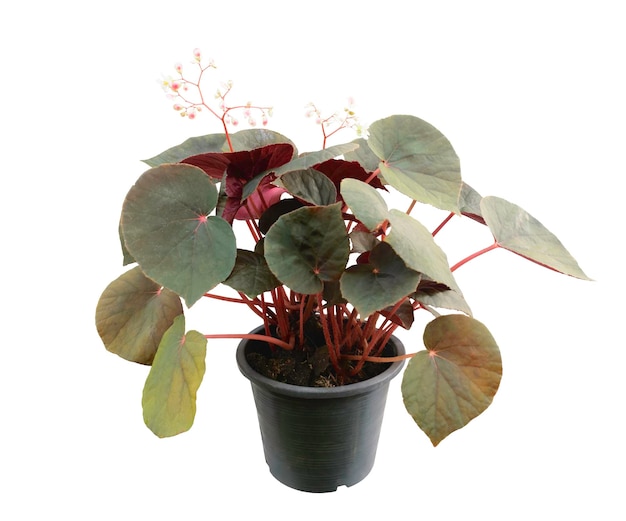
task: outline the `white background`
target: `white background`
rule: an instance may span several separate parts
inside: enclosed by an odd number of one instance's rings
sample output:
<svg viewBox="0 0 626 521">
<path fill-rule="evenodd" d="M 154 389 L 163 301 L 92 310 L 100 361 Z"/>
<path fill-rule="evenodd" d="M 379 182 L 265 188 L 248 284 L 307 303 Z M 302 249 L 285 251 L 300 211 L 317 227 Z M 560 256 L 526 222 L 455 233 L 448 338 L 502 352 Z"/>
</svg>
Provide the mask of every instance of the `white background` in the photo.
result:
<svg viewBox="0 0 626 521">
<path fill-rule="evenodd" d="M 625 127 L 624 18 L 618 1 L 519 2 L 321 1 L 306 3 L 274 1 L 84 2 L 13 2 L 2 8 L 0 40 L 3 301 L 0 370 L 0 518 L 8 520 L 61 519 L 349 519 L 624 519 L 624 455 L 623 204 Z M 394 113 L 417 115 L 445 132 L 461 158 L 463 178 L 484 195 L 498 195 L 521 205 L 556 233 L 594 282 L 583 282 L 545 270 L 504 251 L 496 251 L 460 269 L 456 276 L 477 318 L 487 324 L 501 347 L 504 363 L 503 382 L 490 410 L 434 448 L 404 411 L 397 378 L 391 387 L 376 466 L 364 482 L 333 494 L 313 495 L 290 490 L 271 478 L 264 462 L 249 385 L 239 374 L 233 357 L 237 341 L 215 341 L 208 344 L 207 373 L 199 393 L 196 423 L 190 433 L 160 441 L 142 424 L 141 393 L 148 368 L 126 362 L 104 349 L 94 327 L 94 307 L 103 288 L 123 271 L 116 226 L 124 194 L 146 166 L 139 162 L 191 136 L 220 131 L 207 116 L 192 122 L 176 116 L 156 81 L 178 61 L 187 62 L 196 46 L 220 65 L 218 79 L 236 81 L 232 99 L 273 105 L 276 113 L 269 126 L 294 139 L 302 151 L 320 148 L 318 129 L 302 115 L 309 100 L 332 112 L 353 95 L 364 124 Z M 187 325 L 206 333 L 246 332 L 257 325 L 255 318 L 222 305 L 192 312 Z M 490 244 L 488 236 L 471 245 L 464 227 L 452 224 L 441 240 L 460 232 L 459 255 Z M 421 328 L 401 336 L 410 352 L 421 349 Z M 355 137 L 347 132 L 336 143 Z"/>
</svg>

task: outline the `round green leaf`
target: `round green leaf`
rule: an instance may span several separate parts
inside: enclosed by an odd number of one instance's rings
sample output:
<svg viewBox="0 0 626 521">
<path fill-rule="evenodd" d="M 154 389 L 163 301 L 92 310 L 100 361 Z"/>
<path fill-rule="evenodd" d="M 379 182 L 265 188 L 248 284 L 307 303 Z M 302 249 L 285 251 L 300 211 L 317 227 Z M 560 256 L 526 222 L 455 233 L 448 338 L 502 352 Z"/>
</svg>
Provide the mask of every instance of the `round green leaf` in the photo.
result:
<svg viewBox="0 0 626 521">
<path fill-rule="evenodd" d="M 397 115 L 377 121 L 370 126 L 368 144 L 371 150 L 381 159 L 380 170 L 386 182 L 404 194 L 418 201 L 429 204 L 444 210 L 459 212 L 458 201 L 462 186 L 459 158 L 447 138 L 433 126 L 417 117 Z"/>
<path fill-rule="evenodd" d="M 420 351 L 411 359 L 405 371 L 401 387 L 405 406 L 420 428 L 427 434 L 434 446 L 454 431 L 463 427 L 490 405 L 499 386 L 502 374 L 502 363 L 499 349 L 491 334 L 483 324 L 472 318 L 464 315 L 445 315 L 437 318 L 428 324 L 424 333 L 424 341 L 427 351 Z"/>
<path fill-rule="evenodd" d="M 484 220 L 490 229 L 498 245 L 537 263 L 567 275 L 585 280 L 590 280 L 580 267 L 577 262 L 554 234 L 548 230 L 536 219 L 518 206 L 498 197 L 490 196 L 482 198 L 480 206 Z"/>
<path fill-rule="evenodd" d="M 162 285 L 181 295 L 189 306 L 196 302 L 202 295 L 226 279 L 234 266 L 236 255 L 235 237 L 229 224 L 219 217 L 209 215 L 215 208 L 217 201 L 217 190 L 208 176 L 199 167 L 183 164 L 171 164 L 153 168 L 142 175 L 128 193 L 123 206 L 121 225 L 126 246 L 130 254 L 139 264 L 146 275 Z"/>
<path fill-rule="evenodd" d="M 159 437 L 170 437 L 186 431 L 193 425 L 196 411 L 196 395 L 205 373 L 206 338 L 197 331 L 190 331 L 185 334 L 185 324 L 184 317 L 180 315 L 166 332 L 160 344 L 144 387 L 142 401 L 144 422 Z"/>
<path fill-rule="evenodd" d="M 350 253 L 350 245 L 345 225 L 341 213 L 341 202 L 328 206 L 304 207 L 281 216 L 272 226 L 265 237 L 264 252 L 269 268 L 279 280 L 293 290 L 305 294 L 314 294 L 322 291 L 324 281 L 338 280 L 343 272 Z"/>
<path fill-rule="evenodd" d="M 342 197 L 353 213 L 368 229 L 372 231 L 379 227 L 384 221 L 388 219 L 388 210 L 387 205 L 383 197 L 379 194 L 377 190 L 366 183 L 355 179 L 347 178 L 342 180 L 340 189 Z"/>
<path fill-rule="evenodd" d="M 396 303 L 404 297 L 414 292 L 417 287 L 420 278 L 420 274 L 406 267 L 403 261 L 393 250 L 391 246 L 385 243 L 379 243 L 370 253 L 368 263 L 353 266 L 346 270 L 341 278 L 341 295 L 354 305 L 362 318 L 366 317 Z"/>
<path fill-rule="evenodd" d="M 182 305 L 179 296 L 167 289 L 163 289 L 153 281 L 145 276 L 138 266 L 125 273 L 109 284 L 100 297 L 96 310 L 96 327 L 106 349 L 125 359 L 142 364 L 151 364 L 162 336 L 171 325 L 175 317 L 183 313 Z"/>
</svg>

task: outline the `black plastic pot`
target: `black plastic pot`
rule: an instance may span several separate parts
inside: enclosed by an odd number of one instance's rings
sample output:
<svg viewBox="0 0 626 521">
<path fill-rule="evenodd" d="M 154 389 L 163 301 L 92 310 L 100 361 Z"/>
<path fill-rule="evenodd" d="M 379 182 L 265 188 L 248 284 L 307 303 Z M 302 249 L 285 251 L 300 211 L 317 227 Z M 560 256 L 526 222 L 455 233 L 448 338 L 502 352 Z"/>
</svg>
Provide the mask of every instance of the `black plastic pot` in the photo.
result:
<svg viewBox="0 0 626 521">
<path fill-rule="evenodd" d="M 358 383 L 329 388 L 296 386 L 275 381 L 256 372 L 247 362 L 246 353 L 267 349 L 266 342 L 242 340 L 237 350 L 237 362 L 241 372 L 250 380 L 257 410 L 266 461 L 273 476 L 284 484 L 292 488 L 309 492 L 333 492 L 341 485 L 352 486 L 366 477 L 373 467 L 382 423 L 389 383 L 402 369 L 403 361 L 391 363 L 387 369 L 377 376 Z M 390 355 L 401 355 L 405 353 L 404 346 L 396 337 L 392 337 L 386 349 Z M 261 334 L 265 330 L 261 327 L 251 332 Z"/>
</svg>

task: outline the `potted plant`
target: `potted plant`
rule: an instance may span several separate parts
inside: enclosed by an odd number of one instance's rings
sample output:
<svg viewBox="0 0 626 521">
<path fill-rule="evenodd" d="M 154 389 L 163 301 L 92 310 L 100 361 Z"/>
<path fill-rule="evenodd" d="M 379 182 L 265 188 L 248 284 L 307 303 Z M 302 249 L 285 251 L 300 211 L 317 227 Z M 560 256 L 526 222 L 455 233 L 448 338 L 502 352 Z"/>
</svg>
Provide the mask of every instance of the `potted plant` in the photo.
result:
<svg viewBox="0 0 626 521">
<path fill-rule="evenodd" d="M 499 197 L 483 197 L 461 179 L 459 159 L 449 141 L 432 125 L 414 116 L 396 115 L 374 122 L 362 136 L 345 144 L 327 146 L 327 139 L 348 126 L 360 130 L 351 106 L 327 119 L 311 104 L 309 113 L 317 118 L 324 139 L 321 150 L 301 154 L 292 140 L 263 127 L 232 132 L 241 116 L 253 127 L 257 118 L 266 126 L 271 108 L 249 104 L 228 105 L 232 83 L 217 91 L 215 108 L 205 97 L 204 82 L 214 64 L 203 65 L 199 50 L 194 53 L 195 80 L 178 64 L 176 78 L 163 80 L 179 114 L 191 118 L 208 111 L 220 121 L 222 132 L 189 139 L 144 162 L 150 167 L 132 186 L 123 203 L 119 229 L 124 265 L 137 264 L 106 287 L 96 308 L 96 327 L 107 349 L 128 360 L 151 366 L 142 400 L 145 424 L 160 438 L 188 431 L 194 421 L 196 392 L 204 376 L 207 338 L 239 338 L 236 360 L 242 373 L 251 380 L 267 461 L 273 474 L 288 486 L 311 491 L 325 491 L 360 481 L 372 469 L 389 380 L 399 373 L 408 358 L 401 387 L 407 411 L 435 445 L 488 408 L 498 388 L 502 371 L 499 348 L 486 326 L 475 318 L 453 274 L 464 263 L 501 247 L 557 272 L 581 279 L 588 278 L 553 233 L 521 208 Z M 230 306 L 243 306 L 259 316 L 259 327 L 253 331 L 202 333 L 186 329 L 183 302 L 188 308 L 203 298 L 220 299 Z M 463 218 L 488 227 L 495 240 L 451 267 L 435 236 L 453 219 Z M 410 329 L 417 311 L 432 315 L 422 334 L 426 350 L 407 352 L 393 333 L 398 328 Z M 442 210 L 441 224 L 431 231 L 410 215 L 417 204 Z"/>
</svg>

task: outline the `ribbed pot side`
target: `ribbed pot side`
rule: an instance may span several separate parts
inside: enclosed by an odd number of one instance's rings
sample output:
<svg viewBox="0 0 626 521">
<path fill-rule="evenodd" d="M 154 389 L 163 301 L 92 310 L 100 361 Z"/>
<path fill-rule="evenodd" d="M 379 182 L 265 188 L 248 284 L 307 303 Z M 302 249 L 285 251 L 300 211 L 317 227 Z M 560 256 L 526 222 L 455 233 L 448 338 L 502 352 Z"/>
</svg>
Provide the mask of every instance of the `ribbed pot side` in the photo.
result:
<svg viewBox="0 0 626 521">
<path fill-rule="evenodd" d="M 373 467 L 383 418 L 389 383 L 402 369 L 404 361 L 391 363 L 387 369 L 380 374 L 363 382 L 330 388 L 296 386 L 275 381 L 256 372 L 247 362 L 246 353 L 267 349 L 267 343 L 243 339 L 237 349 L 237 363 L 242 374 L 250 380 L 257 411 L 266 461 L 273 476 L 285 485 L 295 489 L 311 492 L 331 492 L 341 485 L 352 486 L 366 477 Z M 386 349 L 390 355 L 401 355 L 405 353 L 404 346 L 396 337 L 392 337 Z M 251 333 L 262 334 L 265 330 L 260 326 Z"/>
</svg>

